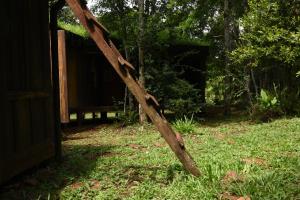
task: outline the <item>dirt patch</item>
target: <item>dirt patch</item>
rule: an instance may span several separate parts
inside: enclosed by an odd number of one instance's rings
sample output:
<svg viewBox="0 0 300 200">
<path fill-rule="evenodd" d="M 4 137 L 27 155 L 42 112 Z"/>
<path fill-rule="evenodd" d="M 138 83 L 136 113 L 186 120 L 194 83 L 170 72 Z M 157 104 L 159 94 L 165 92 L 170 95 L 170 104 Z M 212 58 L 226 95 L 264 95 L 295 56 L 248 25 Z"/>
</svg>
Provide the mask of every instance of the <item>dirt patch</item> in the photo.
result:
<svg viewBox="0 0 300 200">
<path fill-rule="evenodd" d="M 233 182 L 243 181 L 244 179 L 243 177 L 236 172 L 234 171 L 228 171 L 222 179 L 221 181 L 223 185 L 227 185 Z"/>
<path fill-rule="evenodd" d="M 164 143 L 158 143 L 158 142 L 153 145 L 156 147 L 166 147 L 166 144 Z"/>
<path fill-rule="evenodd" d="M 84 184 L 81 182 L 74 182 L 76 183 L 72 183 L 70 186 L 71 188 L 75 190 L 80 188 L 83 187 Z"/>
<path fill-rule="evenodd" d="M 225 140 L 226 137 L 227 136 L 222 133 L 216 133 L 213 135 L 216 139 L 221 140 Z"/>
<path fill-rule="evenodd" d="M 147 147 L 143 146 L 144 145 L 135 144 L 131 143 L 133 144 L 128 144 L 127 146 L 133 149 L 144 151 L 147 151 Z"/>
<path fill-rule="evenodd" d="M 136 186 L 144 180 L 143 176 L 140 173 L 138 168 L 136 168 L 132 167 L 134 168 L 129 168 L 124 170 L 124 175 L 125 173 L 127 177 L 127 181 L 126 186 L 128 189 L 132 187 L 135 187 Z"/>
<path fill-rule="evenodd" d="M 101 185 L 99 181 L 97 180 L 91 180 L 90 182 L 90 186 L 92 190 L 96 190 L 100 189 Z"/>
<path fill-rule="evenodd" d="M 247 132 L 247 128 L 243 127 L 241 128 L 236 129 L 238 130 L 234 130 L 229 133 L 231 135 L 238 135 L 243 134 Z"/>
<path fill-rule="evenodd" d="M 235 144 L 235 141 L 233 139 L 229 139 L 228 138 L 227 143 L 231 145 Z"/>
<path fill-rule="evenodd" d="M 267 164 L 266 162 L 267 161 L 261 158 L 252 157 L 254 158 L 249 157 L 251 158 L 245 158 L 241 160 L 246 164 L 251 164 L 249 165 L 253 164 L 263 166 Z"/>
<path fill-rule="evenodd" d="M 227 192 L 223 194 L 222 193 L 221 198 L 223 200 L 250 200 L 252 199 L 248 196 L 244 196 L 246 197 L 241 196 L 231 195 L 231 194 Z"/>
</svg>

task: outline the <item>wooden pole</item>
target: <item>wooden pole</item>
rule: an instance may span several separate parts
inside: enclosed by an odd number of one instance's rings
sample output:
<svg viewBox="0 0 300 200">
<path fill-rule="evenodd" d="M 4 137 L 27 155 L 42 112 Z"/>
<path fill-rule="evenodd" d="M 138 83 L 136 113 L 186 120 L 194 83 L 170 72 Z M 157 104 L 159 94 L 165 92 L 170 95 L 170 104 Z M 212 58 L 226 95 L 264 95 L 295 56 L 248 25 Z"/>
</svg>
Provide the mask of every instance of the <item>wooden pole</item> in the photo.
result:
<svg viewBox="0 0 300 200">
<path fill-rule="evenodd" d="M 194 161 L 190 155 L 185 148 L 177 138 L 176 135 L 167 121 L 160 111 L 159 111 L 157 102 L 154 97 L 148 94 L 145 90 L 139 83 L 136 77 L 131 73 L 132 69 L 132 65 L 125 60 L 124 59 L 112 43 L 108 44 L 108 43 L 105 39 L 103 31 L 107 30 L 103 26 L 96 21 L 94 16 L 90 12 L 85 5 L 81 3 L 77 0 L 66 0 L 67 4 L 68 4 L 75 15 L 79 20 L 84 27 L 89 33 L 91 37 L 108 60 L 117 73 L 125 83 L 129 89 L 143 108 L 146 113 L 158 129 L 162 136 L 164 138 L 183 165 L 185 169 L 195 176 L 200 176 L 200 172 L 197 167 Z"/>
<path fill-rule="evenodd" d="M 59 95 L 60 91 L 59 86 L 59 77 L 58 56 L 58 46 L 57 25 L 57 14 L 60 9 L 65 5 L 65 1 L 64 0 L 60 0 L 57 2 L 51 7 L 50 12 L 50 20 L 51 38 L 50 36 L 51 41 L 51 45 L 52 67 L 52 74 L 53 96 L 54 113 L 55 133 L 54 141 L 55 147 L 55 154 L 56 160 L 60 161 L 61 159 L 61 130 L 60 109 L 60 99 Z"/>
</svg>

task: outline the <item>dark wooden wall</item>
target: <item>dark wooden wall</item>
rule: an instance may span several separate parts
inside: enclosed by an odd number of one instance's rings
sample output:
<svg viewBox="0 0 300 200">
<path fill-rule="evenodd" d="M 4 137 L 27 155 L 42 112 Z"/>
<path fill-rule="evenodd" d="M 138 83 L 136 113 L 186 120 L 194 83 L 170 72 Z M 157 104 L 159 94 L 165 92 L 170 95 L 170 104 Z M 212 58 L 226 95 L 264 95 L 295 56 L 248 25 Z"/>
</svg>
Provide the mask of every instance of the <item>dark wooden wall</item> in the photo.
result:
<svg viewBox="0 0 300 200">
<path fill-rule="evenodd" d="M 203 46 L 188 44 L 171 44 L 168 51 L 169 55 L 169 59 L 171 63 L 175 68 L 178 72 L 184 71 L 181 76 L 190 83 L 194 85 L 196 88 L 200 90 L 200 102 L 205 104 L 205 90 L 206 86 L 207 68 L 206 62 L 209 54 L 209 46 Z"/>
<path fill-rule="evenodd" d="M 123 101 L 124 91 L 125 85 L 110 65 L 107 60 L 99 50 L 92 40 L 88 38 L 84 38 L 66 31 L 60 30 L 59 33 L 59 42 L 61 43 L 65 42 L 65 44 L 61 44 L 58 46 L 65 46 L 66 74 L 64 79 L 67 80 L 67 86 L 65 91 L 61 91 L 61 105 L 68 105 L 70 113 L 79 110 L 93 112 L 93 110 L 99 112 L 103 107 L 103 111 L 109 111 L 110 106 L 113 112 L 116 101 Z M 60 113 L 62 118 L 66 117 L 67 108 L 65 111 Z M 60 61 L 60 66 L 62 66 L 63 61 Z M 62 40 L 62 35 L 66 36 Z M 58 53 L 62 54 L 63 50 Z M 61 33 L 65 31 L 65 35 Z M 65 81 L 62 78 L 61 81 Z"/>
<path fill-rule="evenodd" d="M 19 1 L 3 1 L 0 8 L 1 18 L 1 46 L 0 101 L 0 113 L 1 117 L 0 126 L 0 145 L 1 149 L 0 158 L 0 184 L 17 174 L 53 156 L 54 154 L 54 129 L 52 99 L 52 93 L 50 64 L 48 14 L 48 1 L 44 0 L 21 0 Z"/>
</svg>

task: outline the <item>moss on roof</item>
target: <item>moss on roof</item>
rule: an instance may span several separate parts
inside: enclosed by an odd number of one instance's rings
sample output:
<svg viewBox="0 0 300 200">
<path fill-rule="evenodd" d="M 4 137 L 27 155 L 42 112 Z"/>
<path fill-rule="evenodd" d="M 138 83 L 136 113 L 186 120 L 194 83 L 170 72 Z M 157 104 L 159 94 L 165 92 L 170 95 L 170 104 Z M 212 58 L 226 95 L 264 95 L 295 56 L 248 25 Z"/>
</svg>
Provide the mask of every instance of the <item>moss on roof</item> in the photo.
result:
<svg viewBox="0 0 300 200">
<path fill-rule="evenodd" d="M 89 35 L 87 31 L 86 31 L 82 25 L 75 25 L 66 23 L 62 21 L 58 21 L 58 27 L 65 30 L 82 37 L 87 38 L 89 37 Z"/>
<path fill-rule="evenodd" d="M 179 45 L 192 46 L 210 46 L 210 42 L 209 41 L 205 39 L 195 38 L 190 38 L 184 37 L 179 34 L 175 34 L 177 33 L 172 31 L 168 28 L 167 28 L 163 30 L 162 30 L 157 33 L 157 40 L 163 44 Z"/>
<path fill-rule="evenodd" d="M 195 39 L 184 38 L 176 37 L 171 39 L 169 36 L 168 39 L 164 39 L 167 43 L 175 45 L 179 45 L 196 46 L 210 46 L 210 45 L 209 41 L 201 39 L 193 38 Z M 58 27 L 65 30 L 70 32 L 81 37 L 85 38 L 89 38 L 89 35 L 82 25 L 69 24 L 62 21 L 58 21 Z M 117 40 L 121 40 L 120 36 L 115 32 L 111 32 L 109 35 L 110 38 L 113 39 Z"/>
</svg>

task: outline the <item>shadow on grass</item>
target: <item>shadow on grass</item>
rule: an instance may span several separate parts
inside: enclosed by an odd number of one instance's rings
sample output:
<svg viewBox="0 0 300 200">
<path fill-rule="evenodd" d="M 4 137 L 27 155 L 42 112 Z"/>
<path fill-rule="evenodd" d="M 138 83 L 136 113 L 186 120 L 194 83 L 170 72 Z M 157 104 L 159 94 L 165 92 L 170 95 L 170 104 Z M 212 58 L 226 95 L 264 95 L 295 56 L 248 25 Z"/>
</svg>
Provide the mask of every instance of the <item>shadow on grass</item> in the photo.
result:
<svg viewBox="0 0 300 200">
<path fill-rule="evenodd" d="M 248 116 L 234 115 L 233 115 L 226 117 L 222 116 L 218 117 L 208 117 L 203 121 L 199 122 L 200 124 L 200 125 L 209 127 L 214 128 L 219 127 L 217 126 L 227 125 L 231 123 L 240 123 L 255 124 L 255 123 L 250 121 Z"/>
<path fill-rule="evenodd" d="M 115 151 L 121 146 L 101 145 L 103 146 L 83 145 L 71 145 L 65 147 L 66 154 L 64 155 L 61 163 L 52 162 L 50 163 L 45 163 L 27 172 L 11 181 L 0 189 L 0 200 L 10 200 L 55 199 L 60 199 L 61 192 L 67 187 L 71 188 L 73 191 L 82 189 L 86 190 L 88 185 L 92 187 L 91 183 L 96 182 L 100 183 L 107 176 L 117 187 L 119 181 L 127 183 L 123 186 L 129 189 L 139 183 L 150 180 L 158 184 L 162 184 L 167 185 L 172 182 L 177 173 L 180 173 L 185 170 L 178 164 L 167 167 L 161 167 L 142 165 L 136 165 L 128 164 L 122 165 L 122 163 L 118 164 L 119 160 L 115 158 L 122 156 L 129 156 Z M 167 177 L 161 177 L 159 174 L 166 171 Z M 117 163 L 117 165 L 110 165 L 110 163 Z M 105 191 L 108 186 L 103 185 Z M 103 189 L 102 186 L 96 189 L 100 190 Z"/>
<path fill-rule="evenodd" d="M 76 182 L 82 178 L 88 178 L 89 174 L 95 169 L 97 162 L 106 157 L 110 157 L 117 156 L 113 151 L 117 146 L 104 145 L 100 146 L 79 145 L 77 146 L 72 146 L 67 150 L 67 154 L 63 156 L 62 162 L 58 163 L 56 162 L 44 163 L 37 167 L 28 171 L 12 180 L 8 183 L 0 188 L 0 199 L 8 200 L 47 199 L 59 199 L 60 191 L 67 186 L 76 187 L 82 183 Z"/>
</svg>

